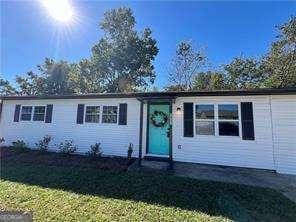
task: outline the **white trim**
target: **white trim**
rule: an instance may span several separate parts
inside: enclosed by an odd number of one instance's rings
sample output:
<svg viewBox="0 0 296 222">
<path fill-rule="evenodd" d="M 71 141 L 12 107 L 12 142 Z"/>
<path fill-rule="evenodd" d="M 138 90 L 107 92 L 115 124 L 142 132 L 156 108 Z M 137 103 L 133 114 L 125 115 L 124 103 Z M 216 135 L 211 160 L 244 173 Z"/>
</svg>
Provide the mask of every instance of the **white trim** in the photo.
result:
<svg viewBox="0 0 296 222">
<path fill-rule="evenodd" d="M 193 111 L 194 119 L 194 137 L 206 138 L 208 137 L 209 139 L 215 137 L 223 137 L 238 138 L 242 139 L 242 133 L 241 114 L 241 109 L 240 102 L 230 102 L 225 101 L 221 102 L 215 102 L 211 103 L 207 102 L 203 103 L 203 102 L 194 103 Z M 237 105 L 238 107 L 238 119 L 234 120 L 230 119 L 219 119 L 218 106 L 219 105 Z M 239 135 L 237 136 L 219 135 L 219 122 L 238 122 L 239 131 Z M 214 128 L 215 132 L 214 135 L 200 135 L 196 133 L 196 121 L 204 121 L 214 121 Z M 214 105 L 214 119 L 197 119 L 196 116 L 196 105 Z"/>
</svg>

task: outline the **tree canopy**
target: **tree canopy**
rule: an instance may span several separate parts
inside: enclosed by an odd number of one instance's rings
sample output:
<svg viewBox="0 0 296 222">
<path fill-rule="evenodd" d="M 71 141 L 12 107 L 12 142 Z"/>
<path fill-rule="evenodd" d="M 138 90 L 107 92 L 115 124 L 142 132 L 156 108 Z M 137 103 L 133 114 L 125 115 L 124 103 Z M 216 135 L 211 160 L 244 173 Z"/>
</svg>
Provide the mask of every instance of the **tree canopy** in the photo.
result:
<svg viewBox="0 0 296 222">
<path fill-rule="evenodd" d="M 15 84 L 11 85 L 7 80 L 0 78 L 0 95 L 45 95 L 117 92 L 125 92 L 144 91 L 150 89 L 154 91 L 159 89 L 152 85 L 156 77 L 153 62 L 159 51 L 156 40 L 152 37 L 152 32 L 148 27 L 140 32 L 135 29 L 136 20 L 130 8 L 123 7 L 107 11 L 99 25 L 104 34 L 92 47 L 90 58 L 83 59 L 75 63 L 71 63 L 62 60 L 56 61 L 48 57 L 38 66 L 36 72 L 30 71 L 23 75 L 17 75 Z M 165 90 L 174 91 L 236 89 L 271 88 L 287 88 L 296 87 L 296 17 L 292 16 L 287 22 L 277 27 L 279 34 L 266 54 L 259 58 L 237 57 L 217 70 L 213 69 L 205 69 L 207 57 L 203 49 L 194 47 L 191 41 L 182 41 L 178 44 L 169 68 L 169 78 Z"/>
<path fill-rule="evenodd" d="M 23 75 L 16 76 L 17 91 L 11 90 L 8 82 L 1 80 L 1 94 L 40 95 L 53 95 L 60 94 L 114 92 L 123 92 L 143 90 L 153 83 L 156 76 L 152 62 L 155 58 L 158 52 L 156 41 L 152 36 L 152 31 L 147 27 L 140 33 L 135 30 L 136 21 L 131 9 L 123 7 L 105 12 L 104 17 L 100 23 L 100 27 L 105 33 L 103 37 L 92 47 L 90 59 L 83 59 L 76 63 L 70 63 L 66 61 L 55 61 L 47 57 L 42 64 L 37 66 L 37 72 L 30 71 Z"/>
<path fill-rule="evenodd" d="M 192 90 L 193 86 L 193 82 L 195 75 L 200 68 L 204 65 L 206 61 L 206 57 L 204 54 L 202 49 L 195 49 L 191 41 L 183 41 L 178 44 L 173 60 L 172 61 L 169 70 L 169 84 L 167 90 L 171 91 L 175 91 Z"/>
<path fill-rule="evenodd" d="M 191 73 L 190 79 L 195 81 L 176 81 L 172 84 L 168 84 L 167 90 L 181 91 L 194 89 L 195 90 L 199 90 L 242 89 L 267 88 L 287 88 L 296 87 L 296 18 L 294 15 L 289 21 L 278 27 L 279 35 L 276 40 L 272 44 L 267 54 L 258 59 L 242 57 L 242 56 L 234 58 L 229 64 L 225 64 L 222 70 L 218 72 L 214 70 L 210 70 L 207 72 L 191 72 L 192 68 L 189 66 L 182 66 L 177 63 L 175 64 L 176 70 L 183 70 L 180 72 L 174 72 L 178 74 L 174 76 L 176 80 L 182 79 L 187 79 L 188 73 Z M 179 51 L 179 45 L 176 50 Z"/>
</svg>

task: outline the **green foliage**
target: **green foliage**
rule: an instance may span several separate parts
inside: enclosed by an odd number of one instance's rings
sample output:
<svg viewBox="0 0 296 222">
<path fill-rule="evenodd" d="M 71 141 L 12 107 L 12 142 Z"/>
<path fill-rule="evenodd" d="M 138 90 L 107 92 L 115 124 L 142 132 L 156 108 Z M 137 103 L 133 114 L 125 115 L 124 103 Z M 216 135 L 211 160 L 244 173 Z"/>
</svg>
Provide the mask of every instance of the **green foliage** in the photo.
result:
<svg viewBox="0 0 296 222">
<path fill-rule="evenodd" d="M 196 75 L 192 85 L 194 90 L 209 90 L 207 91 L 214 90 L 221 90 L 226 88 L 225 77 L 226 76 L 222 73 L 216 72 L 207 71 L 209 72 L 203 72 L 199 73 Z"/>
<path fill-rule="evenodd" d="M 178 44 L 176 52 L 170 66 L 169 73 L 169 79 L 170 83 L 166 89 L 168 91 L 183 91 L 192 90 L 193 83 L 195 76 L 199 69 L 200 69 L 204 66 L 206 61 L 206 57 L 202 49 L 195 49 L 191 41 L 183 41 Z"/>
<path fill-rule="evenodd" d="M 0 145 L 5 142 L 5 141 L 4 137 L 0 137 Z"/>
<path fill-rule="evenodd" d="M 16 152 L 27 152 L 29 149 L 25 142 L 22 140 L 17 140 L 13 142 L 12 143 L 11 149 Z"/>
<path fill-rule="evenodd" d="M 37 142 L 39 143 L 36 143 L 36 147 L 39 148 L 37 149 L 43 152 L 46 152 L 48 150 L 50 141 L 52 140 L 52 137 L 48 135 L 45 135 L 42 139 Z"/>
<path fill-rule="evenodd" d="M 132 158 L 133 148 L 133 144 L 131 143 L 130 142 L 127 153 L 127 158 L 129 162 L 130 162 Z"/>
<path fill-rule="evenodd" d="M 240 58 L 236 58 L 229 64 L 225 65 L 224 70 L 225 70 L 227 79 L 226 80 L 226 84 L 228 89 L 245 89 L 260 88 L 263 86 L 263 82 L 265 79 L 265 75 L 264 75 L 262 67 L 261 62 L 251 58 L 246 58 L 238 57 Z"/>
<path fill-rule="evenodd" d="M 289 88 L 296 87 L 296 16 L 290 18 L 290 20 L 279 27 L 279 31 L 280 33 L 276 41 L 272 44 L 271 48 L 266 56 L 262 60 L 264 71 L 267 75 L 266 81 L 264 82 L 264 86 L 270 88 Z"/>
<path fill-rule="evenodd" d="M 73 140 L 66 140 L 62 142 L 59 145 L 59 149 L 60 153 L 67 154 L 71 154 L 75 153 L 76 149 L 77 151 L 77 147 L 74 143 Z"/>
<path fill-rule="evenodd" d="M 97 158 L 97 157 L 101 157 L 102 153 L 101 148 L 101 143 L 96 143 L 90 146 L 90 152 L 89 150 L 86 154 L 90 157 Z"/>
<path fill-rule="evenodd" d="M 16 82 L 18 85 L 18 90 L 20 95 L 41 95 L 46 93 L 44 93 L 45 85 L 45 78 L 38 75 L 30 71 L 31 72 L 27 72 L 26 75 L 22 76 L 16 76 Z"/>
<path fill-rule="evenodd" d="M 145 87 L 154 82 L 155 76 L 154 68 L 152 62 L 157 54 L 158 50 L 155 39 L 151 37 L 152 32 L 149 28 L 145 28 L 142 33 L 138 33 L 135 29 L 135 19 L 130 8 L 121 7 L 123 8 L 113 9 L 106 12 L 103 19 L 100 24 L 101 29 L 105 32 L 105 36 L 99 40 L 99 42 L 92 47 L 92 55 L 91 60 L 94 65 L 96 72 L 100 73 L 104 87 L 104 91 L 109 92 L 119 92 L 136 91 L 141 88 Z"/>
<path fill-rule="evenodd" d="M 16 81 L 19 87 L 20 92 L 19 93 L 23 95 L 52 95 L 67 94 L 71 94 L 75 92 L 71 87 L 69 79 L 70 73 L 72 69 L 72 65 L 69 64 L 65 61 L 59 61 L 57 62 L 51 59 L 46 58 L 43 64 L 38 65 L 38 73 L 29 72 L 24 76 L 17 76 Z"/>
<path fill-rule="evenodd" d="M 1 76 L 0 79 L 0 96 L 4 96 L 17 94 L 16 93 L 16 89 L 11 86 L 9 82 L 10 81 L 4 80 Z"/>
<path fill-rule="evenodd" d="M 100 72 L 96 70 L 95 66 L 93 64 L 90 60 L 86 59 L 83 59 L 76 64 L 72 64 L 71 69 L 71 71 L 69 75 L 70 87 L 73 91 L 73 92 L 78 94 L 95 93 L 99 93 L 104 92 L 104 89 L 103 80 Z"/>
<path fill-rule="evenodd" d="M 18 84 L 19 94 L 24 95 L 47 95 L 95 93 L 108 92 L 124 92 L 137 91 L 147 87 L 151 83 L 153 83 L 155 76 L 154 68 L 152 62 L 159 51 L 156 45 L 156 40 L 152 38 L 152 33 L 150 29 L 146 28 L 139 34 L 135 29 L 135 18 L 130 8 L 122 8 L 114 9 L 106 12 L 103 19 L 100 24 L 100 27 L 105 34 L 92 48 L 92 54 L 90 59 L 83 59 L 77 63 L 71 64 L 65 61 L 55 61 L 47 57 L 42 64 L 37 66 L 38 70 L 36 73 L 30 72 L 23 76 L 16 76 L 16 83 Z M 0 84 L 0 90 L 8 94 L 7 85 L 5 81 L 5 91 Z"/>
</svg>

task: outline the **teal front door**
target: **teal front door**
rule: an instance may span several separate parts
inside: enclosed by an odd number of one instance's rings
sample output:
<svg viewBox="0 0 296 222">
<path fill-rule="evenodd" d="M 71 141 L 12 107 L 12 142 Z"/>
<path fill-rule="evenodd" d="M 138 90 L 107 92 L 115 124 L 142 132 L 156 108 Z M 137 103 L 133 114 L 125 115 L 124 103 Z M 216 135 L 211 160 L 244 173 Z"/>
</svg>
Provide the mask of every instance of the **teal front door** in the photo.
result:
<svg viewBox="0 0 296 222">
<path fill-rule="evenodd" d="M 148 113 L 147 111 L 148 116 L 147 139 L 147 153 L 149 154 L 160 155 L 169 155 L 170 133 L 170 104 L 168 103 L 148 103 Z"/>
</svg>

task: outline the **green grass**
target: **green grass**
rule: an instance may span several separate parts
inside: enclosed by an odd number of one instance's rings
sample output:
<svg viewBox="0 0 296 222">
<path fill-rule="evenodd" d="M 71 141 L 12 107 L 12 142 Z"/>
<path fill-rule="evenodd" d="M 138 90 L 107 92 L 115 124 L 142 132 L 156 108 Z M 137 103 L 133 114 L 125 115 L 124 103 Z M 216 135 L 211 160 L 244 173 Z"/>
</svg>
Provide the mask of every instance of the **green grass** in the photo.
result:
<svg viewBox="0 0 296 222">
<path fill-rule="evenodd" d="M 52 166 L 10 163 L 4 163 L 1 168 L 0 197 L 0 210 L 32 210 L 36 221 L 122 221 L 221 221 L 225 220 L 248 221 L 295 221 L 296 215 L 296 205 L 275 190 L 247 186 L 181 178 L 168 175 L 152 173 L 142 173 L 118 171 L 107 171 L 88 168 Z"/>
</svg>

